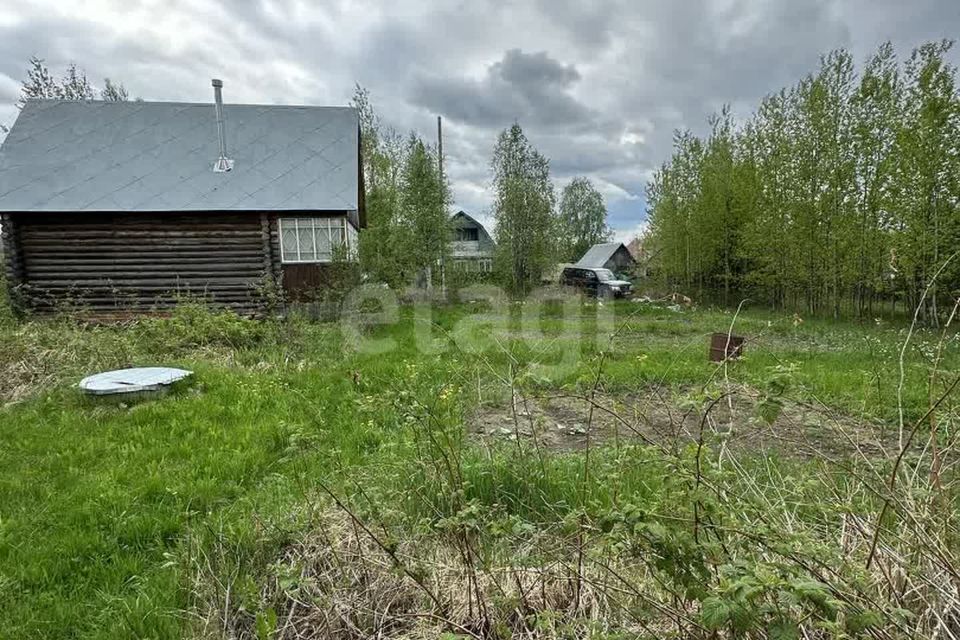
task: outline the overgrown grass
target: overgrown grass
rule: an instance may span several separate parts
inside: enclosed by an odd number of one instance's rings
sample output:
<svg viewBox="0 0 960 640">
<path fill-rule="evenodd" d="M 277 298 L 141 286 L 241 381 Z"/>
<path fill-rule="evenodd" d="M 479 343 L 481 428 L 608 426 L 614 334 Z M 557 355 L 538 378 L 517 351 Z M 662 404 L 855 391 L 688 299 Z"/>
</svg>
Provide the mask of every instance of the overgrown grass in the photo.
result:
<svg viewBox="0 0 960 640">
<path fill-rule="evenodd" d="M 537 334 L 522 325 L 516 304 L 511 317 L 491 319 L 492 326 L 514 332 L 469 350 L 455 343 L 478 304 L 434 309 L 431 354 L 423 351 L 412 311 L 405 309 L 394 325 L 366 329 L 364 335 L 396 344 L 388 353 L 351 352 L 337 325 L 294 320 L 255 322 L 186 305 L 169 318 L 149 318 L 119 326 L 88 325 L 66 318 L 0 322 L 4 347 L 0 362 L 0 586 L 0 637 L 153 637 L 267 635 L 280 628 L 299 579 L 279 575 L 317 559 L 309 554 L 284 565 L 290 549 L 313 537 L 322 522 L 352 532 L 354 548 L 401 572 L 400 583 L 411 588 L 402 566 L 357 527 L 367 523 L 411 562 L 427 562 L 401 540 L 419 541 L 419 552 L 484 553 L 474 569 L 482 573 L 514 556 L 531 567 L 564 560 L 588 538 L 586 556 L 630 548 L 673 560 L 667 577 L 647 568 L 642 579 L 702 583 L 688 598 L 700 606 L 731 583 L 714 573 L 732 564 L 705 557 L 699 533 L 719 525 L 764 528 L 759 507 L 776 494 L 798 523 L 797 540 L 836 529 L 852 506 L 877 509 L 880 503 L 844 474 L 822 469 L 817 461 L 741 459 L 734 468 L 717 457 L 723 442 L 698 452 L 691 442 L 678 443 L 674 454 L 633 441 L 595 447 L 588 465 L 583 454 L 552 453 L 521 437 L 486 449 L 464 435 L 464 420 L 485 397 L 527 397 L 558 390 L 589 393 L 596 383 L 615 395 L 659 384 L 708 400 L 734 382 L 769 393 L 789 379 L 789 395 L 885 423 L 894 431 L 900 405 L 908 422 L 919 418 L 930 404 L 929 370 L 941 335 L 919 332 L 905 353 L 902 404 L 897 401 L 903 326 L 859 326 L 745 311 L 734 329 L 750 339 L 744 359 L 722 370 L 706 362 L 707 335 L 728 329 L 734 316 L 725 310 L 672 310 L 625 302 L 617 304 L 616 338 L 595 340 L 591 332 L 595 307 L 580 307 L 575 322 L 553 307 L 539 321 Z M 94 370 L 149 364 L 181 366 L 197 372 L 194 381 L 164 397 L 132 404 L 95 402 L 80 397 L 71 385 Z M 546 594 L 536 621 L 562 636 L 563 614 Z M 954 373 L 960 364 L 955 334 L 947 335 L 941 371 Z M 557 362 L 571 342 L 580 357 L 570 369 L 541 370 L 532 365 Z M 550 583 L 570 600 L 570 576 L 587 577 L 563 564 Z M 956 408 L 951 400 L 942 407 L 943 438 L 951 437 Z M 501 626 L 473 630 L 493 637 L 514 624 L 499 614 L 489 618 Z M 423 566 L 433 588 L 457 590 L 439 574 Z M 611 634 L 631 621 L 607 608 Z M 691 524 L 707 511 L 715 520 L 695 535 Z M 715 493 L 689 485 L 697 470 Z M 950 378 L 945 374 L 933 382 L 934 396 Z M 880 473 L 889 463 L 882 460 L 863 473 Z M 838 560 L 832 547 L 817 560 Z M 414 585 L 410 602 L 426 597 Z M 802 601 L 796 611 L 813 615 Z M 732 543 L 748 548 L 750 537 Z"/>
</svg>

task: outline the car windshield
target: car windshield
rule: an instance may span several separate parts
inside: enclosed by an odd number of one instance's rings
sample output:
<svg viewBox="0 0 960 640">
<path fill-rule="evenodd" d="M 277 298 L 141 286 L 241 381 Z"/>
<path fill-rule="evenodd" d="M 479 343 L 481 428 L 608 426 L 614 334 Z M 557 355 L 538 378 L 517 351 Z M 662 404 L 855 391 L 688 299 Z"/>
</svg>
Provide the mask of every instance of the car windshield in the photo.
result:
<svg viewBox="0 0 960 640">
<path fill-rule="evenodd" d="M 610 270 L 606 269 L 597 269 L 595 271 L 600 281 L 610 281 L 615 279 L 614 274 Z"/>
</svg>

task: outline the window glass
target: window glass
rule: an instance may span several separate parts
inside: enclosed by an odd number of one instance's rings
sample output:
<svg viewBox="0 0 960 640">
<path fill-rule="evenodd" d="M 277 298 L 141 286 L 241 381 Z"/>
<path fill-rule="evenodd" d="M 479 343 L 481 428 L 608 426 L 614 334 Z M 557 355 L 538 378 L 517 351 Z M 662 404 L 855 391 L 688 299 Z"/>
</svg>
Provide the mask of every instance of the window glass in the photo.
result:
<svg viewBox="0 0 960 640">
<path fill-rule="evenodd" d="M 281 224 L 281 228 L 280 232 L 281 238 L 281 251 L 284 261 L 296 260 L 298 255 L 297 251 L 298 243 L 296 229 L 293 224 Z"/>
<path fill-rule="evenodd" d="M 610 270 L 606 269 L 599 269 L 595 272 L 601 281 L 610 281 L 614 279 L 614 275 Z"/>
<path fill-rule="evenodd" d="M 299 255 L 297 260 L 302 261 L 312 261 L 316 260 L 316 255 L 314 243 L 314 227 L 312 219 L 297 219 L 296 223 Z"/>
<path fill-rule="evenodd" d="M 471 228 L 461 227 L 455 229 L 455 239 L 458 241 L 478 241 L 479 236 L 477 228 Z"/>
<path fill-rule="evenodd" d="M 345 223 L 345 227 L 347 231 L 347 236 L 348 254 L 353 258 L 357 257 L 358 242 L 357 235 L 357 231 L 352 224 Z"/>
<path fill-rule="evenodd" d="M 317 250 L 317 260 L 330 261 L 332 257 L 331 244 L 328 219 L 320 219 L 318 222 L 314 236 Z"/>
<path fill-rule="evenodd" d="M 331 250 L 331 254 L 332 256 L 332 251 L 343 247 L 345 242 L 343 226 L 343 220 L 329 220 L 330 226 L 330 234 L 329 239 Z"/>
<path fill-rule="evenodd" d="M 328 262 L 333 259 L 334 247 L 347 246 L 348 255 L 355 255 L 356 241 L 356 229 L 348 228 L 343 218 L 323 218 L 280 218 L 279 223 L 281 261 L 286 263 L 307 262 Z"/>
</svg>

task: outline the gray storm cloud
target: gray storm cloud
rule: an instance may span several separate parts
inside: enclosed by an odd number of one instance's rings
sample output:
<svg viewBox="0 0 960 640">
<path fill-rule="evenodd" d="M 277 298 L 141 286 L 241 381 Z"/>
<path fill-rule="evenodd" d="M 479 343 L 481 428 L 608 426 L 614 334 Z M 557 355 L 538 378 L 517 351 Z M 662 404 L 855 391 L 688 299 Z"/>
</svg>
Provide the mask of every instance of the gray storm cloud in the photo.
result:
<svg viewBox="0 0 960 640">
<path fill-rule="evenodd" d="M 528 54 L 518 48 L 506 51 L 502 59 L 490 65 L 484 77 L 478 80 L 441 76 L 426 77 L 414 81 L 409 96 L 411 102 L 431 111 L 446 114 L 450 118 L 466 124 L 495 128 L 517 121 L 536 128 L 573 127 L 590 121 L 593 116 L 589 107 L 571 96 L 567 90 L 581 78 L 574 65 L 564 65 L 543 52 Z"/>
</svg>

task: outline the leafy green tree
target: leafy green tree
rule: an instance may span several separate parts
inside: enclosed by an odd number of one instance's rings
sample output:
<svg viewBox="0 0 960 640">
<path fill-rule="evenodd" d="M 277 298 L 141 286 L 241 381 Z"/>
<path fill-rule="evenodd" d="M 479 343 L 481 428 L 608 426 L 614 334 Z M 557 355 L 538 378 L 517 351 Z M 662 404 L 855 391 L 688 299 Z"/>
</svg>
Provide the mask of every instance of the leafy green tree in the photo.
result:
<svg viewBox="0 0 960 640">
<path fill-rule="evenodd" d="M 428 148 L 421 139 L 411 134 L 400 180 L 399 215 L 399 225 L 402 231 L 400 243 L 404 246 L 403 256 L 413 271 L 426 274 L 428 286 L 432 284 L 432 277 L 440 272 L 434 270 L 449 253 L 451 234 L 447 212 L 450 197 L 448 185 L 441 174 L 435 150 Z"/>
<path fill-rule="evenodd" d="M 700 208 L 699 232 L 705 268 L 710 277 L 708 284 L 722 289 L 724 304 L 730 303 L 730 291 L 738 286 L 741 275 L 740 245 L 746 205 L 749 200 L 740 188 L 743 168 L 738 153 L 738 142 L 729 108 L 725 106 L 721 113 L 710 120 L 712 130 L 705 147 L 700 178 Z"/>
<path fill-rule="evenodd" d="M 790 199 L 791 142 L 786 130 L 786 124 L 789 117 L 789 98 L 786 91 L 766 97 L 752 122 L 747 124 L 740 138 L 741 147 L 743 187 L 749 196 L 747 205 L 749 214 L 741 229 L 740 258 L 743 262 L 743 272 L 740 284 L 744 289 L 767 300 L 772 308 L 785 306 L 791 282 L 788 266 L 793 242 L 791 230 Z"/>
<path fill-rule="evenodd" d="M 848 52 L 839 49 L 822 58 L 820 70 L 801 85 L 799 112 L 801 117 L 799 137 L 805 149 L 801 180 L 808 186 L 800 213 L 806 267 L 804 284 L 807 307 L 810 312 L 831 310 L 834 315 L 839 315 L 841 298 L 846 288 L 846 260 L 849 256 L 848 240 L 851 223 L 851 200 L 854 188 L 853 175 L 854 167 L 850 137 L 850 102 L 855 79 L 852 58 Z"/>
<path fill-rule="evenodd" d="M 557 244 L 560 250 L 560 259 L 564 261 L 575 262 L 593 245 L 606 241 L 610 238 L 610 231 L 606 224 L 607 208 L 602 195 L 587 177 L 576 177 L 563 189 L 560 201 Z"/>
<path fill-rule="evenodd" d="M 688 132 L 678 132 L 674 139 L 675 155 L 657 171 L 647 190 L 647 197 L 649 205 L 650 240 L 659 258 L 658 270 L 670 288 L 688 289 L 696 284 L 703 272 L 700 251 L 700 230 L 697 226 L 700 189 L 699 175 L 703 156 L 703 142 Z"/>
<path fill-rule="evenodd" d="M 525 136 L 519 124 L 514 124 L 499 135 L 491 163 L 495 193 L 494 206 L 497 248 L 495 256 L 495 267 L 505 286 L 515 293 L 525 293 L 538 284 L 544 271 L 555 262 L 554 234 L 556 227 L 554 210 L 556 198 L 550 177 L 548 160 L 537 151 Z"/>
<path fill-rule="evenodd" d="M 879 296 L 893 292 L 888 286 L 889 279 L 888 257 L 891 246 L 889 230 L 894 222 L 891 212 L 896 204 L 894 189 L 895 170 L 899 159 L 896 150 L 897 134 L 901 119 L 902 101 L 902 84 L 893 46 L 887 41 L 867 63 L 852 101 L 853 126 L 852 134 L 855 157 L 855 175 L 857 216 L 851 256 L 853 260 L 854 300 L 858 317 L 872 314 L 874 304 Z"/>
<path fill-rule="evenodd" d="M 393 128 L 384 125 L 376 113 L 367 90 L 358 85 L 351 103 L 359 114 L 367 228 L 359 236 L 359 259 L 362 270 L 372 279 L 401 289 L 425 273 L 429 283 L 440 273 L 435 268 L 449 252 L 450 234 L 447 213 L 450 196 L 449 185 L 440 173 L 437 152 L 412 133 L 405 141 Z"/>
<path fill-rule="evenodd" d="M 360 142 L 367 227 L 359 236 L 359 260 L 362 270 L 373 280 L 386 283 L 395 288 L 403 286 L 413 277 L 405 259 L 402 243 L 397 241 L 400 234 L 400 178 L 408 147 L 394 130 L 382 124 L 373 107 L 368 91 L 358 85 L 351 103 L 358 110 L 360 125 Z"/>
<path fill-rule="evenodd" d="M 896 181 L 898 222 L 895 240 L 896 265 L 901 274 L 904 290 L 911 307 L 919 306 L 922 295 L 929 287 L 930 291 L 921 308 L 921 315 L 929 324 L 937 323 L 939 291 L 949 291 L 957 285 L 958 267 L 955 262 L 935 281 L 933 277 L 943 263 L 960 245 L 960 213 L 958 209 L 960 158 L 960 100 L 957 95 L 954 68 L 945 61 L 951 42 L 928 43 L 915 50 L 906 66 L 906 96 L 902 122 L 897 141 L 898 164 Z"/>
</svg>

